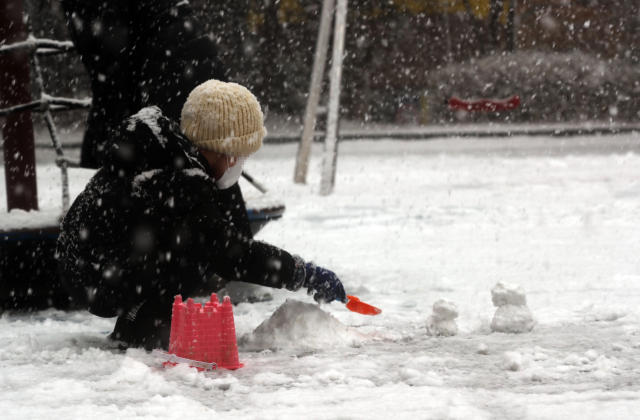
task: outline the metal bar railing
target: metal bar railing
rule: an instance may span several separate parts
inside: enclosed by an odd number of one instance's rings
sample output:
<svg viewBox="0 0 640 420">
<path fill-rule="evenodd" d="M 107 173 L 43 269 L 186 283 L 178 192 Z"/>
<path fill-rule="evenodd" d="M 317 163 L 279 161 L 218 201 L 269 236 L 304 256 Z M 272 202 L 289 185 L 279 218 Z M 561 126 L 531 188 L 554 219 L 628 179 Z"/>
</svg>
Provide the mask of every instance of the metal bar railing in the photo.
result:
<svg viewBox="0 0 640 420">
<path fill-rule="evenodd" d="M 75 50 L 74 44 L 70 41 L 59 41 L 47 39 L 37 39 L 30 33 L 27 40 L 7 45 L 0 46 L 0 54 L 8 53 L 19 50 L 27 50 L 30 52 L 34 51 L 39 55 L 46 55 L 67 52 Z"/>
<path fill-rule="evenodd" d="M 47 39 L 37 39 L 32 35 L 33 31 L 30 24 L 28 24 L 29 34 L 26 41 L 0 46 L 0 54 L 21 50 L 28 50 L 35 75 L 35 80 L 41 97 L 37 100 L 0 110 L 0 117 L 28 110 L 42 112 L 57 156 L 56 163 L 61 169 L 62 199 L 62 209 L 64 214 L 69 210 L 70 204 L 68 168 L 77 165 L 65 156 L 52 115 L 52 111 L 58 111 L 91 107 L 91 99 L 76 99 L 50 96 L 45 91 L 39 57 L 48 55 L 73 51 L 74 47 L 71 41 L 59 41 Z"/>
<path fill-rule="evenodd" d="M 40 100 L 33 101 L 25 104 L 21 104 L 10 108 L 0 109 L 0 117 L 6 116 L 18 112 L 29 110 L 37 112 L 44 112 L 45 110 L 54 111 L 62 111 L 75 109 L 90 108 L 91 106 L 91 99 L 87 98 L 81 100 L 68 98 L 52 97 L 43 93 Z"/>
</svg>

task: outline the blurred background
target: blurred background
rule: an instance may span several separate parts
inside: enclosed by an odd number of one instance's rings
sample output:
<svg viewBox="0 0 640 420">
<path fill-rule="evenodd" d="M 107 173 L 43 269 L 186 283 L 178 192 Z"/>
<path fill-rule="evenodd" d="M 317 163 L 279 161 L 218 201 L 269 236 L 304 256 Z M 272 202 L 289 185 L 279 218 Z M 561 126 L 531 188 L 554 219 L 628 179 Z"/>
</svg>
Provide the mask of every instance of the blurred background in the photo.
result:
<svg viewBox="0 0 640 420">
<path fill-rule="evenodd" d="M 344 122 L 406 125 L 435 125 L 477 122 L 522 122 L 531 123 L 599 121 L 604 122 L 637 122 L 640 118 L 640 51 L 640 0 L 349 0 L 349 6 L 340 112 Z M 322 0 L 239 0 L 222 2 L 189 0 L 200 20 L 216 43 L 231 80 L 246 86 L 257 94 L 271 123 L 299 131 L 306 104 Z M 78 97 L 90 96 L 89 80 L 77 56 L 63 54 L 42 58 L 47 91 L 55 95 Z M 69 39 L 58 0 L 25 0 L 38 38 Z M 463 98 L 503 98 L 519 94 L 523 104 L 514 111 L 493 113 L 463 113 L 450 111 L 445 101 L 454 95 Z M 82 110 L 55 115 L 62 124 L 82 123 Z M 328 72 L 322 95 L 328 95 Z"/>
</svg>

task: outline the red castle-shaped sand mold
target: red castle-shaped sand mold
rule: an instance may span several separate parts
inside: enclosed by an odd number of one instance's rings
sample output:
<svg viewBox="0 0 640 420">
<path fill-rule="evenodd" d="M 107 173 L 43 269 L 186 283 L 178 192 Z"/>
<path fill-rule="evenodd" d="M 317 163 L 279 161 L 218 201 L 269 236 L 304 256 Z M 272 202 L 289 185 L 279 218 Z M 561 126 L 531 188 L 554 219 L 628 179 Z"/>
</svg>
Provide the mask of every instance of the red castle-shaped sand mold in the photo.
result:
<svg viewBox="0 0 640 420">
<path fill-rule="evenodd" d="M 182 358 L 209 363 L 214 362 L 219 368 L 232 369 L 237 369 L 243 366 L 239 361 L 233 312 L 232 305 L 227 295 L 221 305 L 216 294 L 212 294 L 210 300 L 203 305 L 197 304 L 190 298 L 184 304 L 181 296 L 177 295 L 174 300 L 171 327 L 169 353 Z"/>
</svg>

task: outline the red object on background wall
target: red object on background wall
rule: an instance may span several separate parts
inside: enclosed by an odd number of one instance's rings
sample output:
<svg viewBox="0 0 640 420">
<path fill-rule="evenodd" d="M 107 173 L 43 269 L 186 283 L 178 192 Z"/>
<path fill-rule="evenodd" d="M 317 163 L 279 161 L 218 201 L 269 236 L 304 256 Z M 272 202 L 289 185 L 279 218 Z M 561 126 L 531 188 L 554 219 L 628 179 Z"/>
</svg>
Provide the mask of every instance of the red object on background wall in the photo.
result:
<svg viewBox="0 0 640 420">
<path fill-rule="evenodd" d="M 5 169 L 5 179 L 7 194 L 7 205 L 9 211 L 13 209 L 38 210 L 34 138 L 32 115 L 32 111 L 23 111 L 6 116 L 2 128 L 2 133 Z M 0 54 L 0 108 L 6 108 L 25 103 L 31 102 L 30 60 L 28 50 L 17 50 L 9 53 Z M 0 0 L 0 44 L 7 45 L 28 39 L 23 20 L 23 7 L 22 0 Z"/>
<path fill-rule="evenodd" d="M 448 102 L 449 108 L 456 111 L 481 112 L 497 112 L 511 110 L 517 108 L 520 104 L 520 98 L 517 94 L 505 99 L 488 99 L 468 100 L 464 100 L 457 97 L 451 97 Z"/>
</svg>

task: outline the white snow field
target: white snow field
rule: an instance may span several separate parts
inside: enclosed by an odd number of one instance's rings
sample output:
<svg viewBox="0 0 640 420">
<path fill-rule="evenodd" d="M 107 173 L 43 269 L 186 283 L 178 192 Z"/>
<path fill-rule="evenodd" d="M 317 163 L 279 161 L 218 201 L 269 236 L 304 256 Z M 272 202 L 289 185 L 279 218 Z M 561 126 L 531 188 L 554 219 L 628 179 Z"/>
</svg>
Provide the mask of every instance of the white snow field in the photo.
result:
<svg viewBox="0 0 640 420">
<path fill-rule="evenodd" d="M 288 321 L 279 317 L 245 340 L 239 351 L 243 369 L 202 373 L 182 365 L 167 370 L 142 349 L 124 353 L 109 349 L 105 339 L 115 321 L 80 312 L 46 311 L 30 314 L 3 313 L 0 319 L 0 418 L 5 419 L 145 419 L 168 418 L 263 419 L 408 419 L 632 419 L 640 414 L 640 136 L 630 135 L 572 138 L 453 139 L 429 141 L 364 141 L 341 143 L 335 192 L 327 197 L 318 196 L 321 146 L 314 145 L 308 185 L 292 184 L 296 145 L 266 145 L 245 167 L 288 206 L 284 218 L 267 226 L 257 237 L 338 272 L 348 292 L 384 310 L 375 318 L 351 313 L 338 302 L 321 307 L 336 320 L 320 314 L 311 305 L 287 304 Z M 539 322 L 531 332 L 519 334 L 491 333 L 490 324 L 495 311 L 490 290 L 498 282 L 522 285 L 528 307 Z M 293 293 L 278 290 L 273 301 L 234 306 L 238 338 L 249 334 L 289 298 L 312 304 L 304 292 Z M 435 301 L 442 298 L 453 301 L 459 310 L 457 335 L 449 337 L 428 336 L 425 326 Z M 38 166 L 41 208 L 54 211 L 60 204 L 57 167 Z M 270 339 L 264 334 L 289 324 L 296 332 Z M 245 184 L 246 196 L 260 194 Z M 86 181 L 86 176 L 76 175 L 75 182 Z"/>
</svg>

